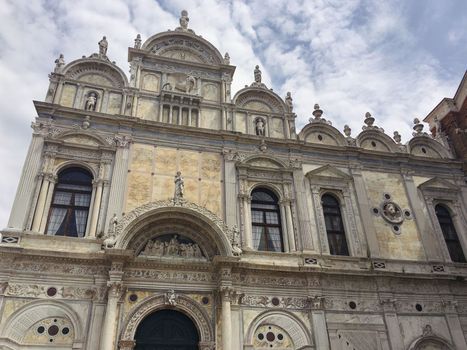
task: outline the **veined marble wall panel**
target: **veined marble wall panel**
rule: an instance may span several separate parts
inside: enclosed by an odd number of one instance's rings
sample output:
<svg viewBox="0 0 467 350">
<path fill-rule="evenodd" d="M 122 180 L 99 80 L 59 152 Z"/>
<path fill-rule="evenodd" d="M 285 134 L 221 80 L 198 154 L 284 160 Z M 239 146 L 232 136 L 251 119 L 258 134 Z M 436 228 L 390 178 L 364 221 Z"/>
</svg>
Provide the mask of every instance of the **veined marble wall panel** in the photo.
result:
<svg viewBox="0 0 467 350">
<path fill-rule="evenodd" d="M 137 117 L 148 120 L 157 120 L 158 108 L 159 105 L 157 101 L 152 99 L 144 98 L 140 98 L 138 101 Z"/>
<path fill-rule="evenodd" d="M 419 260 L 423 260 L 425 256 L 422 244 L 418 234 L 417 228 L 414 220 L 405 219 L 400 226 L 401 233 L 397 235 L 392 231 L 392 225 L 387 222 L 379 215 L 372 216 L 381 253 L 381 257 L 397 259 Z M 400 206 L 401 209 L 409 209 L 411 210 L 405 190 L 402 177 L 400 175 L 365 171 L 362 173 L 366 186 L 371 208 L 375 207 L 379 208 L 384 199 L 384 194 L 387 193 L 391 196 L 391 200 Z"/>
<path fill-rule="evenodd" d="M 202 128 L 206 128 L 210 129 L 219 130 L 221 126 L 221 115 L 220 110 L 207 108 L 203 108 L 201 111 L 201 121 L 200 125 Z"/>
<path fill-rule="evenodd" d="M 120 114 L 120 112 L 122 101 L 122 95 L 120 94 L 114 93 L 110 93 L 109 95 L 109 99 L 108 103 L 107 112 L 109 114 Z"/>
<path fill-rule="evenodd" d="M 246 133 L 246 121 L 247 117 L 246 113 L 236 112 L 235 115 L 235 131 Z"/>
<path fill-rule="evenodd" d="M 84 145 L 97 146 L 99 146 L 99 144 L 96 140 L 96 139 L 83 135 L 69 135 L 71 136 L 67 136 L 61 140 L 64 140 L 62 141 L 73 143 Z"/>
<path fill-rule="evenodd" d="M 73 105 L 74 100 L 76 92 L 76 86 L 71 84 L 65 84 L 62 93 L 60 100 L 60 104 L 67 107 L 72 107 Z"/>
<path fill-rule="evenodd" d="M 173 197 L 175 172 L 181 171 L 185 186 L 185 199 L 203 206 L 222 217 L 221 157 L 219 154 L 181 149 L 170 148 L 139 144 L 133 144 L 132 157 L 130 167 L 131 171 L 129 176 L 126 208 L 127 212 L 150 201 L 163 200 Z"/>
<path fill-rule="evenodd" d="M 160 78 L 158 75 L 146 73 L 144 75 L 143 73 L 142 85 L 142 89 L 145 90 L 155 92 L 159 92 L 160 88 Z"/>
<path fill-rule="evenodd" d="M 219 84 L 211 83 L 203 83 L 202 90 L 202 95 L 204 98 L 206 100 L 219 102 L 220 100 Z"/>
<path fill-rule="evenodd" d="M 78 79 L 81 81 L 83 81 L 91 84 L 107 86 L 113 86 L 113 85 L 112 81 L 105 77 L 105 76 L 97 74 L 85 74 Z"/>
<path fill-rule="evenodd" d="M 271 138 L 272 137 L 283 138 L 284 136 L 284 131 L 283 120 L 280 118 L 271 118 L 271 124 L 269 129 Z"/>
</svg>

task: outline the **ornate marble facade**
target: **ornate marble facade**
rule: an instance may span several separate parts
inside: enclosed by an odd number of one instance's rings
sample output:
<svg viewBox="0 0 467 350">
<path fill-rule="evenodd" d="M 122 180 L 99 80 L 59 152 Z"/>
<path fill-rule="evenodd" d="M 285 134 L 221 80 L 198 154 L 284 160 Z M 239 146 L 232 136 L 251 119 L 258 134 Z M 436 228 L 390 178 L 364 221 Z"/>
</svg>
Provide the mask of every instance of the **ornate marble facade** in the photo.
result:
<svg viewBox="0 0 467 350">
<path fill-rule="evenodd" d="M 316 103 L 308 125 L 296 130 L 292 93 L 280 97 L 263 83 L 259 65 L 253 70 L 253 82 L 232 96 L 231 85 L 235 69 L 227 52 L 224 56 L 211 44 L 188 27 L 189 17 L 185 10 L 175 31 L 162 32 L 143 41 L 139 34 L 129 51 L 130 79 L 107 57 L 111 39 L 99 40 L 98 52 L 66 64 L 63 54 L 56 60 L 45 101 L 34 101 L 38 116 L 32 125 L 33 135 L 7 228 L 2 231 L 0 246 L 0 349 L 137 349 L 142 324 L 150 316 L 167 309 L 187 315 L 198 331 L 197 349 L 273 349 L 364 350 L 467 349 L 467 265 L 461 261 L 467 252 L 467 189 L 462 165 L 444 138 L 429 136 L 416 118 L 412 140 L 402 144 L 399 132 L 389 138 L 370 113 L 364 114 L 362 131 L 354 137 L 347 124 L 340 133 Z M 446 238 L 446 222 L 452 235 Z M 72 171 L 79 180 L 70 181 Z"/>
</svg>

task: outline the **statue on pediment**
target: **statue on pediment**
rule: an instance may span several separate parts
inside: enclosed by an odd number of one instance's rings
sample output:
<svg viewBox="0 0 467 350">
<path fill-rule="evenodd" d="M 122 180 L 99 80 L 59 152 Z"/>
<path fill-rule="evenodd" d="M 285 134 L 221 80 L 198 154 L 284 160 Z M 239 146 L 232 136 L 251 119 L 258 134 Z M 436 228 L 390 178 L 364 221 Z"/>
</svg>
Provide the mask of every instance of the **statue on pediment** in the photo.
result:
<svg viewBox="0 0 467 350">
<path fill-rule="evenodd" d="M 189 20 L 188 13 L 186 10 L 182 10 L 181 13 L 179 20 L 180 27 L 178 27 L 174 30 L 179 31 L 189 32 L 194 34 L 194 31 L 190 29 L 188 29 Z"/>
<path fill-rule="evenodd" d="M 106 39 L 106 36 L 102 36 L 104 37 L 98 42 L 99 50 L 99 56 L 104 57 L 106 57 L 106 55 L 108 47 L 108 43 Z"/>
</svg>

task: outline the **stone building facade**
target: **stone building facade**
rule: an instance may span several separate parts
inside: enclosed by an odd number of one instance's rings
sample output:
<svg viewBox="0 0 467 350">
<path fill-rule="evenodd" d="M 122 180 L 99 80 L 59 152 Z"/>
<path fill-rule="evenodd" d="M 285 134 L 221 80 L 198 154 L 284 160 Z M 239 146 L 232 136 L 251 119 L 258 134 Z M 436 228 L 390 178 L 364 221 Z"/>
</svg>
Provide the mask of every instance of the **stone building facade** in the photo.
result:
<svg viewBox="0 0 467 350">
<path fill-rule="evenodd" d="M 225 350 L 256 349 L 377 350 L 467 349 L 467 264 L 467 193 L 462 160 L 457 159 L 445 138 L 434 138 L 423 131 L 423 124 L 415 120 L 413 138 L 403 145 L 397 132 L 391 139 L 367 112 L 362 131 L 353 137 L 347 125 L 341 132 L 324 119 L 321 107 L 315 104 L 312 118 L 300 131 L 296 130 L 292 96 L 279 96 L 263 83 L 259 66 L 254 69 L 254 82 L 234 94 L 230 90 L 235 68 L 215 47 L 188 27 L 188 14 L 183 11 L 178 29 L 153 35 L 143 43 L 139 35 L 129 50 L 130 78 L 107 57 L 108 39 L 99 41 L 99 52 L 66 64 L 62 55 L 57 60 L 44 101 L 34 101 L 38 116 L 32 124 L 32 139 L 7 228 L 2 231 L 0 250 L 0 349 L 122 349 L 220 349 Z"/>
</svg>

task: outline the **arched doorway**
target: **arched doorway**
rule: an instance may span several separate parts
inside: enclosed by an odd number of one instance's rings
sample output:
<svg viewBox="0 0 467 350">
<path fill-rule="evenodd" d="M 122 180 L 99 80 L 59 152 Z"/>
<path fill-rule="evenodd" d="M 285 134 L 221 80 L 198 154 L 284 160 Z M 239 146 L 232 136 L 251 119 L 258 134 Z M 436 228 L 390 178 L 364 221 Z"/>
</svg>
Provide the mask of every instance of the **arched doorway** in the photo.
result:
<svg viewBox="0 0 467 350">
<path fill-rule="evenodd" d="M 153 313 L 147 316 L 139 325 L 136 331 L 135 338 L 136 345 L 135 350 L 198 350 L 199 336 L 198 331 L 192 320 L 184 314 L 178 311 L 165 309 Z"/>
</svg>

